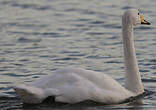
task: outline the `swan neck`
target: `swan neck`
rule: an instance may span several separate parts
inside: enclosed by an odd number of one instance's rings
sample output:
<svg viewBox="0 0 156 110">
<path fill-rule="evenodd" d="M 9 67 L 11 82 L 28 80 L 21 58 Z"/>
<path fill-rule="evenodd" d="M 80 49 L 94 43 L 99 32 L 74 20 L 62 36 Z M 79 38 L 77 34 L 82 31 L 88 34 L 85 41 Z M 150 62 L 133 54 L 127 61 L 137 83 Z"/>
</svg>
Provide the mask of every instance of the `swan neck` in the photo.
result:
<svg viewBox="0 0 156 110">
<path fill-rule="evenodd" d="M 138 66 L 138 64 L 137 60 L 134 46 L 133 29 L 133 25 L 129 24 L 125 25 L 125 23 L 123 23 L 123 29 L 122 31 L 123 35 L 123 39 L 124 55 L 124 60 L 126 72 L 125 80 L 125 84 L 126 88 L 136 94 L 140 94 L 144 91 L 142 83 L 140 74 Z"/>
</svg>

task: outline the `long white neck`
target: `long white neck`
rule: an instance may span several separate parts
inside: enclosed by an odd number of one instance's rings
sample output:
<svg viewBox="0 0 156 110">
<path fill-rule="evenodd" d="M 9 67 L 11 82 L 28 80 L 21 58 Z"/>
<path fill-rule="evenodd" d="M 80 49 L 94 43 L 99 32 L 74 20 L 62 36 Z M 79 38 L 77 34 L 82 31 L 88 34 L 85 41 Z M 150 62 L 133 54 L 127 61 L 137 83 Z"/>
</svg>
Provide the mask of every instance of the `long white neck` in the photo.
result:
<svg viewBox="0 0 156 110">
<path fill-rule="evenodd" d="M 137 62 L 135 50 L 134 46 L 133 31 L 133 25 L 131 24 L 126 24 L 123 20 L 122 29 L 123 39 L 124 55 L 124 59 L 126 72 L 125 81 L 125 87 L 129 90 L 136 94 L 140 94 L 145 91 L 144 90 L 142 83 L 140 74 L 138 66 L 138 62 Z"/>
</svg>

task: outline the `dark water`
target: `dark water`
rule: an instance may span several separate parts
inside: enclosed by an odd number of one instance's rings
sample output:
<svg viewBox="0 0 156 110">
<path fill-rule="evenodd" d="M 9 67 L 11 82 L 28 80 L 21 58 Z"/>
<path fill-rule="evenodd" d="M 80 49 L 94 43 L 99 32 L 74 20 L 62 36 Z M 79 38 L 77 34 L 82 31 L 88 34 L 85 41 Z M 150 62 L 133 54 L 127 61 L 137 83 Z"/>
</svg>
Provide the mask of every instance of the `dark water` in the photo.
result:
<svg viewBox="0 0 156 110">
<path fill-rule="evenodd" d="M 156 27 L 155 29 L 156 21 L 156 4 L 155 0 L 0 0 L 0 106 L 2 110 L 14 109 L 17 110 L 62 110 L 72 109 L 81 110 L 105 110 L 117 109 L 154 110 L 156 109 L 156 93 L 155 95 L 156 87 L 156 38 Z M 139 66 L 145 88 L 146 89 L 154 92 L 154 94 L 147 96 L 143 98 L 143 104 L 136 104 L 138 103 L 130 104 L 128 103 L 124 104 L 104 106 L 104 105 L 97 106 L 89 105 L 53 105 L 49 104 L 31 105 L 23 105 L 21 101 L 16 96 L 11 86 L 18 83 L 24 83 L 33 81 L 44 75 L 51 74 L 52 71 L 62 67 L 73 65 L 96 71 L 100 71 L 110 75 L 124 85 L 124 74 L 123 55 L 121 33 L 121 15 L 128 7 L 135 7 L 139 9 L 146 19 L 147 19 L 153 24 L 150 26 L 137 26 L 135 30 L 135 45 Z"/>
</svg>

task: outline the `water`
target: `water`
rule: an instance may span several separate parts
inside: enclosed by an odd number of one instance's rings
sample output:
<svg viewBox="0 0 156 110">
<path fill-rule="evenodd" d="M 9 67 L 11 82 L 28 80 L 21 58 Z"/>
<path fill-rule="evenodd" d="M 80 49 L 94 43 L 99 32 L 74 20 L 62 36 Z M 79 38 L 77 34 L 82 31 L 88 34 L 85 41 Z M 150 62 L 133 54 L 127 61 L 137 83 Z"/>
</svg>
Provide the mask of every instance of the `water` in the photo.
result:
<svg viewBox="0 0 156 110">
<path fill-rule="evenodd" d="M 0 107 L 4 110 L 12 109 L 19 110 L 47 110 L 54 109 L 61 110 L 72 109 L 79 110 L 84 109 L 88 110 L 121 109 L 150 110 L 155 110 L 156 106 L 155 98 L 156 99 L 155 89 L 156 87 L 155 83 L 156 81 L 156 61 L 155 54 L 156 36 L 155 38 L 156 30 L 155 26 L 156 24 L 156 12 L 155 7 L 156 5 L 155 0 L 108 0 L 110 1 L 102 0 L 0 0 L 0 73 Z M 121 15 L 128 7 L 135 7 L 139 9 L 144 16 L 144 18 L 150 21 L 153 24 L 149 26 L 137 26 L 135 30 L 135 45 L 139 66 L 145 88 L 146 89 L 154 92 L 154 94 L 143 98 L 144 104 L 123 104 L 106 106 L 102 105 L 98 106 L 94 105 L 55 105 L 49 104 L 31 105 L 23 105 L 20 100 L 16 96 L 12 88 L 13 85 L 17 83 L 24 83 L 36 80 L 42 76 L 50 74 L 53 70 L 72 65 L 96 71 L 100 71 L 110 75 L 124 85 L 124 78 L 123 52 L 121 34 Z"/>
</svg>

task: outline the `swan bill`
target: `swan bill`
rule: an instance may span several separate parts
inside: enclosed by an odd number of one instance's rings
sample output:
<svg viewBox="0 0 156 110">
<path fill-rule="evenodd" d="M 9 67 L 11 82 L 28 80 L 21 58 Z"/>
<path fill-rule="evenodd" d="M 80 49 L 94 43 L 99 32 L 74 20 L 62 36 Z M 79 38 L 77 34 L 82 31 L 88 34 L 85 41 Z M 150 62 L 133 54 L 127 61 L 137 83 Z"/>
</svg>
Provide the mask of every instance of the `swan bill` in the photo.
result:
<svg viewBox="0 0 156 110">
<path fill-rule="evenodd" d="M 142 22 L 141 20 L 141 24 L 143 24 L 150 25 L 151 23 L 145 20 Z"/>
<path fill-rule="evenodd" d="M 143 19 L 143 18 L 140 14 L 141 24 L 143 24 L 150 25 L 151 23 Z"/>
</svg>

